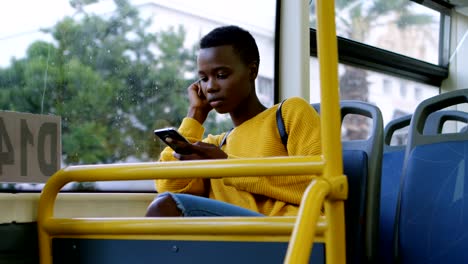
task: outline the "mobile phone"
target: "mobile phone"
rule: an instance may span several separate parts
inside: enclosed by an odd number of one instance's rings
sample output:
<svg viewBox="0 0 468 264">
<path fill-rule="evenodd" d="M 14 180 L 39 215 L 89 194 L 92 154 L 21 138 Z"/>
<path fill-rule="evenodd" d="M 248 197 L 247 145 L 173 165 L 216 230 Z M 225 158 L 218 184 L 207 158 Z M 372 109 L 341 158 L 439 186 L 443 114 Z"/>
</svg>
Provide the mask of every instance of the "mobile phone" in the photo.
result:
<svg viewBox="0 0 468 264">
<path fill-rule="evenodd" d="M 187 149 L 182 148 L 174 143 L 175 142 L 168 142 L 166 138 L 170 138 L 176 141 L 186 142 L 185 143 L 189 144 L 191 143 L 174 128 L 170 127 L 171 128 L 166 128 L 154 130 L 154 134 L 157 136 L 170 147 L 177 153 L 182 154 L 191 154 L 191 151 Z"/>
</svg>

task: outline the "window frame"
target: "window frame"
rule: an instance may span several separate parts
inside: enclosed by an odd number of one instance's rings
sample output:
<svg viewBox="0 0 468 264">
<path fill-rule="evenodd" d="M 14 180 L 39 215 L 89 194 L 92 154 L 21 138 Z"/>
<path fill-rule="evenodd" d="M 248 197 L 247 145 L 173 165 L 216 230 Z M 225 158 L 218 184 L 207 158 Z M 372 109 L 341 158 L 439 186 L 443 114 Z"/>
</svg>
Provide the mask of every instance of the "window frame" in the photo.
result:
<svg viewBox="0 0 468 264">
<path fill-rule="evenodd" d="M 433 64 L 383 49 L 338 36 L 337 38 L 338 44 L 338 59 L 339 63 L 346 64 L 411 80 L 422 83 L 439 87 L 439 93 L 442 82 L 448 77 L 449 73 L 448 69 L 450 40 L 450 21 L 451 11 L 453 6 L 440 0 L 409 0 L 425 6 L 439 12 L 441 16 L 440 22 L 439 39 L 439 61 L 438 65 Z M 310 56 L 317 57 L 317 32 L 315 28 L 310 28 Z"/>
</svg>

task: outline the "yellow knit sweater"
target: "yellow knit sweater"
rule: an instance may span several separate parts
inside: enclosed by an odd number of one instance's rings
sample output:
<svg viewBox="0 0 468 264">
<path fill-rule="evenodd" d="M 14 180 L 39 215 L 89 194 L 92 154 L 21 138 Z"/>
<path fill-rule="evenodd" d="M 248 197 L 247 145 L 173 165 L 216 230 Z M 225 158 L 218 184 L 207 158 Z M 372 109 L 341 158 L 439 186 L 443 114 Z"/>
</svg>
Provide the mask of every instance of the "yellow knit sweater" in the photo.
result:
<svg viewBox="0 0 468 264">
<path fill-rule="evenodd" d="M 321 153 L 321 146 L 320 123 L 318 114 L 303 98 L 293 97 L 284 102 L 282 108 L 282 114 L 288 136 L 287 152 L 281 141 L 276 122 L 276 112 L 278 105 L 271 107 L 233 129 L 227 138 L 226 144 L 222 148 L 230 158 L 244 158 L 282 156 L 300 156 L 317 155 Z M 156 180 L 157 192 L 164 192 L 185 193 L 203 196 L 233 204 L 270 216 L 296 215 L 301 198 L 312 177 L 313 176 L 272 176 L 268 177 L 249 177 L 214 179 L 194 179 Z M 198 121 L 185 117 L 178 131 L 192 142 L 201 141 L 204 133 L 204 128 Z M 160 161 L 174 161 L 173 150 L 167 146 L 161 154 Z M 219 145 L 225 133 L 218 135 L 208 135 L 203 142 Z"/>
</svg>

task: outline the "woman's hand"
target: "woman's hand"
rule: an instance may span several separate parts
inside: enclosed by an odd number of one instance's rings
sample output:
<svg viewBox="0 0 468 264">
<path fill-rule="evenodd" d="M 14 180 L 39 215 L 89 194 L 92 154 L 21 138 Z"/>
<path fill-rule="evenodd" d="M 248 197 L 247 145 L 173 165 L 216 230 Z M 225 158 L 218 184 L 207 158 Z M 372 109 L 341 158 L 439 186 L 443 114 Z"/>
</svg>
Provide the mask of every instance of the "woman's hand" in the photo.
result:
<svg viewBox="0 0 468 264">
<path fill-rule="evenodd" d="M 205 96 L 201 86 L 200 79 L 190 85 L 187 90 L 188 90 L 188 94 L 190 105 L 188 111 L 187 117 L 193 118 L 197 120 L 201 124 L 203 124 L 212 108 L 208 102 Z"/>
<path fill-rule="evenodd" d="M 180 160 L 193 160 L 214 159 L 225 159 L 229 156 L 216 145 L 202 142 L 197 142 L 192 144 L 188 144 L 183 142 L 176 142 L 180 147 L 184 149 L 184 152 L 190 153 L 192 154 L 182 154 L 174 152 L 174 157 Z"/>
</svg>

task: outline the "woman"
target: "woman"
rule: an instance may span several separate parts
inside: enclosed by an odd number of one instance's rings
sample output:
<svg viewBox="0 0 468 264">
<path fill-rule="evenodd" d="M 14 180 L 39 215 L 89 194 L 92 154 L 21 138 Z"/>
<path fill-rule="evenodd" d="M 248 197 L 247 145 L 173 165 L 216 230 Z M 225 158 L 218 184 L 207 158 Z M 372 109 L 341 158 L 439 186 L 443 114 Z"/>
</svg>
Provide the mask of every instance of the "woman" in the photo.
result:
<svg viewBox="0 0 468 264">
<path fill-rule="evenodd" d="M 284 156 L 300 156 L 317 155 L 321 153 L 321 141 L 319 116 L 307 102 L 300 98 L 290 98 L 283 103 L 281 113 L 289 139 L 287 145 L 283 145 L 276 123 L 276 113 L 278 105 L 268 108 L 261 104 L 256 94 L 255 83 L 260 61 L 258 48 L 254 39 L 250 33 L 236 26 L 225 26 L 213 30 L 201 39 L 197 61 L 199 80 L 188 87 L 188 93 L 190 104 L 187 115 L 178 129 L 179 133 L 186 137 L 192 144 L 177 142 L 178 146 L 192 154 L 177 154 L 169 147 L 162 151 L 160 161 L 214 159 Z M 259 216 L 263 215 L 274 216 L 296 215 L 302 195 L 313 176 L 271 176 L 269 177 L 243 177 L 216 179 L 171 179 L 157 180 L 158 195 L 148 208 L 146 216 Z M 204 131 L 203 124 L 209 112 L 213 109 L 219 113 L 229 113 L 234 126 L 234 130 L 218 135 L 210 135 L 202 140 Z"/>
</svg>

